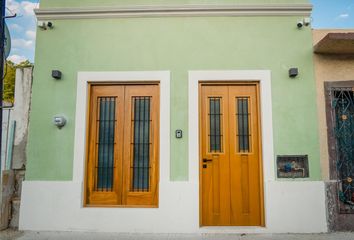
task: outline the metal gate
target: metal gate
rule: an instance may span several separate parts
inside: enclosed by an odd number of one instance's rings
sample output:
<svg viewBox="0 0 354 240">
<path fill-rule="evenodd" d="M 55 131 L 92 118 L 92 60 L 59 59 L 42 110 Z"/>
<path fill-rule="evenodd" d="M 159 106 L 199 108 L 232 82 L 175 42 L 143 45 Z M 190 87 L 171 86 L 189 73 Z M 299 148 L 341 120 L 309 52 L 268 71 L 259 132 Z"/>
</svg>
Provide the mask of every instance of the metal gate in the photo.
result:
<svg viewBox="0 0 354 240">
<path fill-rule="evenodd" d="M 330 88 L 331 104 L 332 111 L 331 111 L 334 130 L 335 146 L 335 160 L 338 189 L 339 209 L 341 213 L 354 213 L 354 95 L 353 88 L 345 87 L 336 87 L 334 88 Z"/>
</svg>

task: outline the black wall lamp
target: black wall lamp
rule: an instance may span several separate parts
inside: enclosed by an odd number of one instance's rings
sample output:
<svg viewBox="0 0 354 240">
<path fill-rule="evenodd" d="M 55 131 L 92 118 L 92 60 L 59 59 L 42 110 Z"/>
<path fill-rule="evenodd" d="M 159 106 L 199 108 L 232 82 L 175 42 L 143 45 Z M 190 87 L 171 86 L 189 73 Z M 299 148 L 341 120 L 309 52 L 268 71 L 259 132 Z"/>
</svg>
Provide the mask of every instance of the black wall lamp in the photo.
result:
<svg viewBox="0 0 354 240">
<path fill-rule="evenodd" d="M 293 78 L 297 77 L 299 73 L 298 68 L 290 68 L 289 71 L 289 77 L 292 78 Z"/>
<path fill-rule="evenodd" d="M 60 80 L 62 77 L 62 72 L 58 70 L 52 70 L 52 77 L 55 79 Z"/>
</svg>

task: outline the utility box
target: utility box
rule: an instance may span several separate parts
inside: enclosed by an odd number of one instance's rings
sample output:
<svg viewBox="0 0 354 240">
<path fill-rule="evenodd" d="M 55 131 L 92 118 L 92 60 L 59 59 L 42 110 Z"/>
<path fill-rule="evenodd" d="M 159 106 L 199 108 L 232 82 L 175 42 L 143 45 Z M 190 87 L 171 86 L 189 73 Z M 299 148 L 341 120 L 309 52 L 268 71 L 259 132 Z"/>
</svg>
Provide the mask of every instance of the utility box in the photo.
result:
<svg viewBox="0 0 354 240">
<path fill-rule="evenodd" d="M 278 154 L 277 159 L 277 177 L 280 178 L 307 178 L 309 177 L 308 156 L 309 155 L 285 155 L 279 156 Z"/>
</svg>

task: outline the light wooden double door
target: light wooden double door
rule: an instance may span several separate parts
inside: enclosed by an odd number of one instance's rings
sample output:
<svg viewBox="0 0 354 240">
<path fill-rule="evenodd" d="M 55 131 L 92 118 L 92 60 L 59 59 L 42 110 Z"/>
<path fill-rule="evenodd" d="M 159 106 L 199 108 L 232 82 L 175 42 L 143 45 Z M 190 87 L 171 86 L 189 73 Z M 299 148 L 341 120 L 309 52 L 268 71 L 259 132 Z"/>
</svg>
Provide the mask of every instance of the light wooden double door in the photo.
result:
<svg viewBox="0 0 354 240">
<path fill-rule="evenodd" d="M 200 109 L 200 143 L 200 178 L 201 226 L 264 226 L 263 193 L 261 154 L 259 107 L 259 88 L 258 83 L 236 84 L 222 84 L 200 83 Z"/>
</svg>

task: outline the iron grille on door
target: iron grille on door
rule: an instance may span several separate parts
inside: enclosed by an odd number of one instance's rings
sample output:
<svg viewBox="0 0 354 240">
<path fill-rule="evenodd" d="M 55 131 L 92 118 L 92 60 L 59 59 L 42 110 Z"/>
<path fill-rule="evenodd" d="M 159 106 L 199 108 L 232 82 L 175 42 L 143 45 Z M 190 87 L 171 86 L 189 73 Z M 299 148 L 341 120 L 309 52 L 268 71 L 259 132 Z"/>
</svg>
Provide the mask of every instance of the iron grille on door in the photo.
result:
<svg viewBox="0 0 354 240">
<path fill-rule="evenodd" d="M 114 136 L 116 120 L 115 107 L 116 109 L 116 97 L 100 97 L 96 99 L 98 102 L 96 111 L 98 115 L 97 120 L 98 130 L 96 139 L 98 139 L 97 145 L 98 159 L 96 166 L 96 191 L 113 191 L 113 180 L 114 158 L 114 148 L 115 140 Z"/>
<path fill-rule="evenodd" d="M 213 98 L 209 98 L 209 140 L 210 152 L 222 152 L 222 142 L 223 138 L 222 129 L 222 98 L 220 97 L 211 97 Z"/>
<path fill-rule="evenodd" d="M 249 125 L 250 120 L 249 101 L 249 97 L 238 97 L 236 106 L 237 106 L 236 114 L 237 116 L 237 128 L 238 148 L 239 152 L 250 152 L 250 136 L 251 138 L 250 129 L 250 123 Z"/>
<path fill-rule="evenodd" d="M 133 142 L 133 159 L 131 168 L 132 168 L 133 175 L 131 191 L 137 192 L 141 192 L 149 191 L 150 159 L 150 148 L 151 144 L 150 135 L 150 128 L 151 124 L 150 113 L 151 105 L 150 107 L 151 97 L 134 97 L 133 100 L 134 103 L 133 110 L 132 124 L 134 133 Z"/>
<path fill-rule="evenodd" d="M 91 85 L 91 100 L 89 108 L 88 138 L 88 150 L 86 184 L 86 204 L 90 206 L 111 205 L 139 206 L 156 207 L 158 203 L 158 128 L 159 107 L 158 85 L 153 84 L 149 85 Z"/>
</svg>

